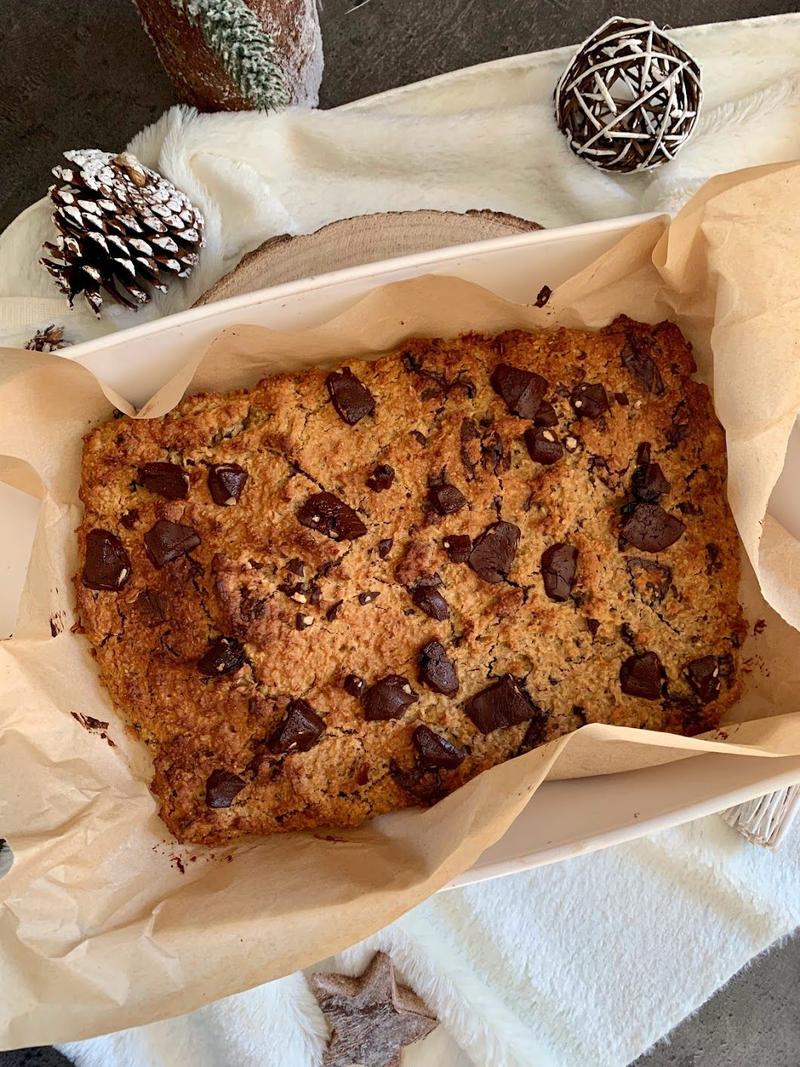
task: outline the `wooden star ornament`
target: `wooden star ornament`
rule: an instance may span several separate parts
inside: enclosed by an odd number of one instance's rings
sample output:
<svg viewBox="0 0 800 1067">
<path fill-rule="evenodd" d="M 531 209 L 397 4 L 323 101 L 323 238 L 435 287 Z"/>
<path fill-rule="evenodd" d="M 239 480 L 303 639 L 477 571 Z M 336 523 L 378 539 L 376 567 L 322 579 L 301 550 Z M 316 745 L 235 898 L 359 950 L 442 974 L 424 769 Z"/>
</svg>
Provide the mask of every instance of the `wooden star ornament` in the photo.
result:
<svg viewBox="0 0 800 1067">
<path fill-rule="evenodd" d="M 387 953 L 377 952 L 364 974 L 356 978 L 339 974 L 317 973 L 310 976 L 309 984 L 331 1029 L 331 1035 L 321 1067 L 400 1067 L 402 1048 L 423 1038 L 438 1025 L 437 1019 L 413 991 L 397 982 L 393 964 Z"/>
</svg>

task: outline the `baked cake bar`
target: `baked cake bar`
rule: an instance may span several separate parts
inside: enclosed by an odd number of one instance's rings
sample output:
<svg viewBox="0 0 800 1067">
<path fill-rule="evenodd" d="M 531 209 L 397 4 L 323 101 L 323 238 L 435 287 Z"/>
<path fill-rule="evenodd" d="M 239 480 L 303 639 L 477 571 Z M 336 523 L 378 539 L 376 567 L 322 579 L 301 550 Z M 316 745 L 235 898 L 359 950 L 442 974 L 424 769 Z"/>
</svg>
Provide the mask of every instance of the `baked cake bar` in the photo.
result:
<svg viewBox="0 0 800 1067">
<path fill-rule="evenodd" d="M 350 825 L 406 805 L 432 803 L 487 768 L 592 721 L 691 734 L 713 728 L 739 693 L 735 662 L 744 624 L 737 598 L 740 547 L 725 495 L 725 442 L 706 388 L 692 380 L 692 352 L 673 323 L 650 326 L 622 318 L 597 333 L 562 329 L 410 342 L 384 359 L 267 378 L 248 391 L 190 396 L 162 419 L 111 419 L 85 439 L 77 593 L 80 618 L 112 700 L 155 758 L 153 788 L 168 828 L 182 841 L 217 844 L 245 834 Z"/>
</svg>

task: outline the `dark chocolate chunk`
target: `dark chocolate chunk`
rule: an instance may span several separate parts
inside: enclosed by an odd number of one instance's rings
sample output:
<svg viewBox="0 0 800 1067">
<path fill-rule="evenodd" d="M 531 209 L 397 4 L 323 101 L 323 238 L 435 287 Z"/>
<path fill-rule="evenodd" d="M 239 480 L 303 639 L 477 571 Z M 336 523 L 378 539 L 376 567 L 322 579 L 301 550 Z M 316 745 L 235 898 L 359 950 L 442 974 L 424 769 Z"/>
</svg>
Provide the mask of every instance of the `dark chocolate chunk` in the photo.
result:
<svg viewBox="0 0 800 1067">
<path fill-rule="evenodd" d="M 246 781 L 237 774 L 221 769 L 217 769 L 211 773 L 206 782 L 206 805 L 211 808 L 229 808 L 236 797 L 246 786 Z"/>
<path fill-rule="evenodd" d="M 267 747 L 274 755 L 283 755 L 295 750 L 304 752 L 309 750 L 319 739 L 325 729 L 325 722 L 305 699 L 294 699 L 289 704 L 286 718 L 267 740 Z"/>
<path fill-rule="evenodd" d="M 445 649 L 439 641 L 433 640 L 426 643 L 419 652 L 419 679 L 436 692 L 451 696 L 457 692 L 459 687 L 458 678 L 453 663 L 448 657 Z"/>
<path fill-rule="evenodd" d="M 571 710 L 573 716 L 579 721 L 581 725 L 586 725 L 587 721 L 586 712 L 584 707 L 574 704 Z"/>
<path fill-rule="evenodd" d="M 120 520 L 121 523 L 126 529 L 131 530 L 135 528 L 140 516 L 139 509 L 133 508 L 121 515 Z"/>
<path fill-rule="evenodd" d="M 448 618 L 450 613 L 449 606 L 443 595 L 432 585 L 423 583 L 416 587 L 412 595 L 413 603 L 428 616 L 436 620 L 441 621 Z"/>
<path fill-rule="evenodd" d="M 507 578 L 516 554 L 521 531 L 515 524 L 504 521 L 500 521 L 489 526 L 477 539 L 470 553 L 468 561 L 469 565 L 482 580 L 491 583 L 497 583 Z"/>
<path fill-rule="evenodd" d="M 431 486 L 428 491 L 428 499 L 435 510 L 442 516 L 452 514 L 457 512 L 467 505 L 467 500 L 458 488 L 450 483 L 444 482 Z"/>
<path fill-rule="evenodd" d="M 666 511 L 658 504 L 641 503 L 636 505 L 623 524 L 620 533 L 623 541 L 631 544 L 642 551 L 656 553 L 663 551 L 676 542 L 685 531 L 685 524 L 679 519 Z"/>
<path fill-rule="evenodd" d="M 616 392 L 614 395 L 615 399 L 620 406 L 628 406 L 630 402 L 628 397 L 626 393 L 622 392 Z"/>
<path fill-rule="evenodd" d="M 631 492 L 634 499 L 646 503 L 657 503 L 661 496 L 669 492 L 671 487 L 659 464 L 655 462 L 645 462 L 635 468 L 631 481 Z"/>
<path fill-rule="evenodd" d="M 308 601 L 307 590 L 307 586 L 305 582 L 296 582 L 286 581 L 278 584 L 276 589 L 298 603 L 305 603 Z"/>
<path fill-rule="evenodd" d="M 599 383 L 593 383 L 581 382 L 574 388 L 570 397 L 570 403 L 577 416 L 594 419 L 598 418 L 609 410 L 608 398 L 604 386 Z"/>
<path fill-rule="evenodd" d="M 558 417 L 554 407 L 550 402 L 543 401 L 540 405 L 534 417 L 534 426 L 549 428 L 558 425 Z"/>
<path fill-rule="evenodd" d="M 303 560 L 298 558 L 292 558 L 286 563 L 287 570 L 299 577 L 303 577 L 305 572 L 305 565 Z"/>
<path fill-rule="evenodd" d="M 547 381 L 540 375 L 501 362 L 490 375 L 490 382 L 493 388 L 503 399 L 510 413 L 526 419 L 534 419 L 548 386 Z"/>
<path fill-rule="evenodd" d="M 720 673 L 720 677 L 727 679 L 733 678 L 735 671 L 735 665 L 732 654 L 727 653 L 717 656 Z M 766 627 L 766 620 L 760 618 L 754 625 L 753 630 L 754 636 L 762 633 Z M 738 633 L 731 636 L 730 641 L 733 647 L 739 648 L 741 644 L 741 634 Z"/>
<path fill-rule="evenodd" d="M 187 473 L 177 464 L 169 462 L 149 462 L 139 468 L 137 481 L 149 491 L 170 500 L 186 499 L 189 491 L 189 478 Z"/>
<path fill-rule="evenodd" d="M 441 799 L 448 793 L 441 782 L 438 768 L 420 763 L 408 771 L 401 766 L 392 757 L 389 762 L 389 771 L 400 787 L 421 804 L 433 805 Z"/>
<path fill-rule="evenodd" d="M 622 364 L 647 391 L 655 395 L 661 395 L 664 391 L 664 385 L 658 368 L 648 350 L 652 347 L 652 339 L 638 336 L 629 333 L 621 352 Z"/>
<path fill-rule="evenodd" d="M 365 717 L 368 721 L 389 720 L 402 716 L 406 708 L 417 701 L 420 697 L 412 689 L 406 677 L 392 674 L 384 677 L 375 683 L 366 690 L 363 697 L 365 712 Z"/>
<path fill-rule="evenodd" d="M 640 598 L 651 607 L 661 603 L 669 591 L 672 583 L 672 571 L 668 566 L 640 557 L 629 557 L 626 561 L 632 593 Z"/>
<path fill-rule="evenodd" d="M 630 647 L 635 649 L 636 645 L 636 636 L 634 631 L 628 622 L 623 622 L 620 626 L 620 634 L 624 642 L 630 646 Z"/>
<path fill-rule="evenodd" d="M 546 595 L 552 600 L 559 602 L 568 601 L 575 579 L 578 551 L 574 546 L 564 543 L 557 543 L 547 548 L 542 555 L 541 562 L 541 570 Z"/>
<path fill-rule="evenodd" d="M 390 552 L 393 546 L 393 538 L 386 538 L 380 540 L 378 544 L 378 554 L 380 559 L 386 559 Z"/>
<path fill-rule="evenodd" d="M 380 591 L 366 591 L 358 594 L 358 601 L 362 606 L 370 603 L 377 599 L 380 595 Z"/>
<path fill-rule="evenodd" d="M 593 639 L 599 630 L 601 625 L 599 620 L 594 618 L 587 618 L 586 622 L 587 628 L 591 635 Z"/>
<path fill-rule="evenodd" d="M 161 568 L 191 551 L 200 544 L 200 538 L 192 527 L 160 518 L 144 536 L 144 540 L 148 556 L 156 567 Z"/>
<path fill-rule="evenodd" d="M 533 750 L 546 741 L 548 715 L 539 709 L 536 709 L 537 713 L 531 720 L 516 754 L 521 755 Z"/>
<path fill-rule="evenodd" d="M 222 636 L 212 641 L 206 651 L 197 662 L 197 666 L 201 673 L 210 676 L 219 676 L 232 673 L 240 669 L 244 662 L 244 650 L 241 644 L 234 638 Z"/>
<path fill-rule="evenodd" d="M 536 716 L 538 710 L 511 675 L 506 674 L 501 679 L 470 698 L 464 706 L 465 713 L 482 733 L 487 734 L 497 729 L 527 721 Z"/>
<path fill-rule="evenodd" d="M 303 613 L 297 613 L 295 619 L 295 629 L 301 632 L 313 626 L 314 622 L 314 617 L 311 615 Z"/>
<path fill-rule="evenodd" d="M 667 446 L 665 450 L 669 451 L 677 448 L 687 435 L 690 429 L 688 422 L 680 422 L 674 421 L 666 434 Z"/>
<path fill-rule="evenodd" d="M 329 492 L 320 492 L 309 497 L 296 513 L 299 522 L 306 527 L 334 540 L 355 540 L 367 534 L 367 528 L 354 510 L 340 498 Z"/>
<path fill-rule="evenodd" d="M 116 591 L 120 589 L 129 581 L 131 574 L 131 562 L 128 554 L 118 536 L 108 530 L 97 528 L 90 530 L 86 537 L 85 558 L 82 574 L 83 585 L 91 589 Z"/>
<path fill-rule="evenodd" d="M 649 651 L 643 653 L 635 654 L 624 661 L 620 669 L 620 680 L 623 693 L 635 697 L 651 700 L 657 700 L 661 696 L 662 682 L 664 672 L 660 659 L 655 652 Z"/>
<path fill-rule="evenodd" d="M 394 468 L 387 464 L 378 464 L 366 480 L 366 484 L 369 489 L 377 493 L 381 492 L 390 488 L 394 481 L 395 477 L 395 472 Z"/>
<path fill-rule="evenodd" d="M 420 445 L 423 448 L 427 447 L 428 439 L 425 434 L 418 430 L 411 430 L 411 434 Z"/>
<path fill-rule="evenodd" d="M 651 446 L 650 442 L 642 442 L 637 446 L 636 461 L 637 465 L 643 465 L 651 463 Z"/>
<path fill-rule="evenodd" d="M 340 611 L 343 601 L 340 599 L 332 604 L 326 611 L 326 617 L 327 621 L 332 622 L 336 619 Z"/>
<path fill-rule="evenodd" d="M 366 416 L 373 413 L 376 405 L 375 398 L 367 387 L 354 375 L 350 369 L 345 367 L 341 372 L 331 372 L 326 379 L 326 384 L 335 409 L 340 417 L 349 425 L 354 425 Z"/>
<path fill-rule="evenodd" d="M 714 572 L 722 569 L 722 562 L 720 558 L 720 550 L 717 544 L 711 543 L 707 543 L 705 548 L 707 559 L 706 570 L 706 574 L 710 575 Z"/>
<path fill-rule="evenodd" d="M 550 465 L 561 459 L 564 453 L 563 446 L 551 429 L 544 428 L 529 428 L 524 432 L 524 437 L 531 459 L 543 465 Z"/>
<path fill-rule="evenodd" d="M 461 764 L 466 757 L 466 753 L 447 739 L 436 733 L 424 724 L 419 724 L 413 732 L 413 743 L 419 755 L 421 765 L 453 769 Z"/>
<path fill-rule="evenodd" d="M 446 536 L 443 541 L 443 545 L 451 562 L 458 563 L 463 563 L 468 560 L 472 547 L 472 543 L 471 538 L 467 535 L 454 534 Z"/>
<path fill-rule="evenodd" d="M 353 673 L 348 673 L 345 677 L 342 684 L 345 691 L 350 695 L 359 699 L 363 694 L 365 689 L 365 683 L 363 678 Z"/>
<path fill-rule="evenodd" d="M 703 704 L 716 700 L 720 692 L 720 667 L 716 656 L 709 655 L 691 661 L 687 666 L 686 671 L 690 687 Z"/>
<path fill-rule="evenodd" d="M 684 698 L 667 693 L 662 703 L 664 717 L 661 729 L 667 732 L 675 732 L 690 737 L 710 729 L 716 724 L 709 721 L 702 705 L 692 698 Z"/>
<path fill-rule="evenodd" d="M 535 305 L 538 309 L 544 307 L 548 302 L 552 294 L 552 289 L 547 285 L 543 285 L 538 294 L 535 301 Z"/>
<path fill-rule="evenodd" d="M 226 463 L 209 466 L 207 481 L 209 492 L 215 504 L 222 506 L 233 506 L 238 502 L 249 475 L 238 463 Z"/>
<path fill-rule="evenodd" d="M 139 593 L 135 602 L 135 607 L 150 624 L 159 624 L 166 619 L 166 604 L 163 596 L 157 591 L 146 587 Z"/>
</svg>

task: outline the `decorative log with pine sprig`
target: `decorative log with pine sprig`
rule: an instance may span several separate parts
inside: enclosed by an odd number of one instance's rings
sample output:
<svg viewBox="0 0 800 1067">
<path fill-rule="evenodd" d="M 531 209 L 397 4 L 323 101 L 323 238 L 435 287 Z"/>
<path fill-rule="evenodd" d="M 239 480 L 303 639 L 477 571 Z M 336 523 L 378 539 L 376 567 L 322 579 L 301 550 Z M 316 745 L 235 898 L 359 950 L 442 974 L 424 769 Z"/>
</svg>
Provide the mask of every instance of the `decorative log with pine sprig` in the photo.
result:
<svg viewBox="0 0 800 1067">
<path fill-rule="evenodd" d="M 294 104 L 316 105 L 322 73 L 322 46 L 316 0 L 134 0 L 146 29 L 154 43 L 160 59 L 182 98 L 202 111 L 268 109 Z"/>
</svg>

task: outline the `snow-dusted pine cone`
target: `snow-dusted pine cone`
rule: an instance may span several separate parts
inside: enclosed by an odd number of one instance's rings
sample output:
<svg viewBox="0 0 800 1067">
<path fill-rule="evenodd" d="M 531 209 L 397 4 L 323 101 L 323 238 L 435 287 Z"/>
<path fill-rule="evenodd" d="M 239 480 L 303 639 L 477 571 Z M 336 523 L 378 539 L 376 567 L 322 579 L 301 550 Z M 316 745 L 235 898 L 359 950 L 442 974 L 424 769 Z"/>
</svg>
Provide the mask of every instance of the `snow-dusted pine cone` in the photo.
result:
<svg viewBox="0 0 800 1067">
<path fill-rule="evenodd" d="M 149 301 L 153 289 L 165 292 L 172 277 L 188 278 L 198 259 L 199 250 L 203 243 L 203 220 L 200 213 L 174 185 L 127 153 L 116 155 L 94 149 L 65 152 L 66 164 L 52 169 L 57 181 L 48 192 L 56 207 L 52 218 L 60 234 L 54 243 L 45 243 L 41 263 L 55 279 L 72 307 L 75 297 L 82 293 L 95 314 L 99 315 L 105 295 L 132 310 Z"/>
<path fill-rule="evenodd" d="M 41 330 L 37 330 L 33 337 L 25 345 L 25 349 L 31 351 L 50 353 L 59 351 L 69 346 L 70 342 L 64 340 L 64 327 L 55 324 L 51 324 Z"/>
</svg>

